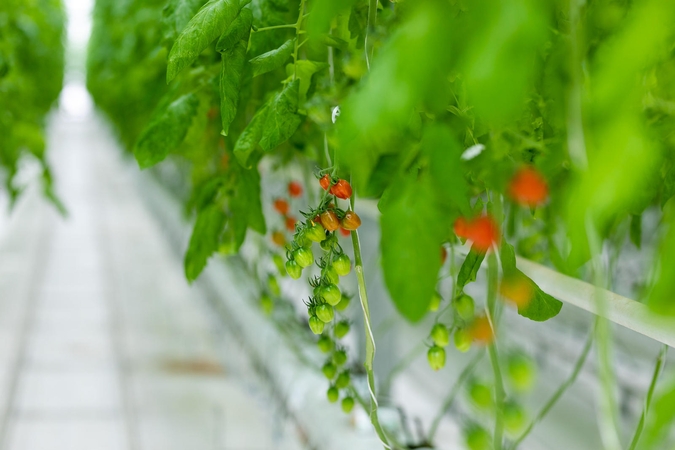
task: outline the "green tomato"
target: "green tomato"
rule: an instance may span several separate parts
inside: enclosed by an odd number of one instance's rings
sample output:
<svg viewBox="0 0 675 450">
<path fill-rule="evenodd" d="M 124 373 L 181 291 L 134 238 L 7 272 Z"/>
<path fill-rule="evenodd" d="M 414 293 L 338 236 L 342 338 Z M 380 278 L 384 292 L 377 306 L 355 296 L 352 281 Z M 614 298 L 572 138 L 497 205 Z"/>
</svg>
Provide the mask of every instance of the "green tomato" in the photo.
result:
<svg viewBox="0 0 675 450">
<path fill-rule="evenodd" d="M 434 370 L 437 371 L 445 366 L 446 356 L 445 350 L 441 347 L 434 345 L 428 351 L 427 356 L 430 367 Z"/>
<path fill-rule="evenodd" d="M 282 256 L 278 254 L 274 254 L 272 258 L 275 265 L 279 273 L 279 275 L 283 277 L 287 275 L 287 272 L 284 265 L 284 261 Z"/>
<path fill-rule="evenodd" d="M 475 310 L 475 303 L 472 297 L 466 294 L 462 294 L 454 300 L 453 305 L 457 313 L 463 320 L 468 322 L 473 319 Z"/>
<path fill-rule="evenodd" d="M 350 385 L 350 375 L 349 371 L 342 371 L 338 376 L 336 380 L 335 385 L 338 389 L 343 389 Z"/>
<path fill-rule="evenodd" d="M 329 401 L 329 402 L 334 403 L 338 401 L 339 397 L 339 392 L 337 388 L 333 386 L 331 386 L 327 391 L 327 397 Z"/>
<path fill-rule="evenodd" d="M 329 305 L 333 306 L 337 305 L 341 302 L 342 298 L 341 292 L 338 286 L 334 284 L 329 284 L 320 288 L 318 292 L 318 296 L 328 303 Z"/>
<path fill-rule="evenodd" d="M 327 252 L 331 250 L 336 245 L 338 240 L 337 237 L 334 232 L 330 233 L 328 237 L 320 243 L 321 248 L 325 251 Z"/>
<path fill-rule="evenodd" d="M 449 343 L 450 339 L 449 330 L 444 324 L 438 323 L 434 325 L 431 331 L 431 337 L 436 345 L 442 347 L 446 347 Z"/>
<path fill-rule="evenodd" d="M 325 325 L 324 322 L 319 319 L 316 315 L 312 315 L 309 319 L 309 326 L 313 333 L 318 335 L 322 333 Z"/>
<path fill-rule="evenodd" d="M 272 299 L 267 295 L 262 295 L 260 300 L 260 304 L 263 311 L 268 316 L 272 314 L 274 306 L 274 303 Z"/>
<path fill-rule="evenodd" d="M 350 257 L 343 253 L 333 260 L 333 266 L 339 276 L 344 276 L 348 275 L 351 270 L 351 262 Z"/>
<path fill-rule="evenodd" d="M 317 342 L 317 345 L 320 350 L 324 353 L 328 353 L 333 350 L 334 346 L 334 343 L 330 337 L 323 335 L 322 335 Z"/>
<path fill-rule="evenodd" d="M 339 366 L 343 366 L 347 361 L 347 353 L 343 350 L 337 350 L 333 355 L 333 361 L 339 368 Z"/>
<path fill-rule="evenodd" d="M 468 387 L 469 392 L 469 396 L 472 402 L 480 409 L 485 410 L 489 410 L 493 408 L 493 403 L 492 390 L 490 386 L 486 384 L 473 380 Z"/>
<path fill-rule="evenodd" d="M 311 241 L 320 243 L 326 239 L 325 230 L 322 225 L 318 223 L 311 227 L 306 229 L 305 236 Z"/>
<path fill-rule="evenodd" d="M 504 426 L 507 432 L 513 435 L 517 435 L 523 430 L 527 422 L 527 414 L 522 406 L 514 402 L 507 402 L 504 406 L 503 412 Z"/>
<path fill-rule="evenodd" d="M 339 303 L 335 306 L 337 310 L 342 312 L 343 311 L 347 309 L 350 303 L 351 299 L 351 298 L 344 294 L 342 294 Z"/>
<path fill-rule="evenodd" d="M 465 440 L 467 447 L 471 450 L 492 450 L 492 437 L 488 431 L 483 428 L 479 426 L 473 426 L 468 429 L 464 431 L 465 435 Z"/>
<path fill-rule="evenodd" d="M 304 268 L 309 266 L 313 264 L 314 262 L 312 251 L 308 248 L 300 247 L 293 252 L 293 258 L 300 267 Z"/>
<path fill-rule="evenodd" d="M 442 297 L 436 292 L 432 297 L 431 301 L 428 308 L 429 311 L 434 312 L 438 310 L 442 301 Z"/>
<path fill-rule="evenodd" d="M 346 413 L 350 413 L 352 410 L 354 406 L 354 398 L 349 396 L 344 398 L 343 399 L 341 403 L 342 410 Z"/>
<path fill-rule="evenodd" d="M 332 380 L 335 376 L 337 372 L 337 367 L 331 362 L 326 362 L 322 368 L 323 373 L 327 379 Z"/>
<path fill-rule="evenodd" d="M 302 268 L 295 260 L 291 259 L 286 262 L 285 267 L 286 271 L 292 279 L 299 279 L 302 275 Z"/>
<path fill-rule="evenodd" d="M 300 235 L 302 236 L 297 236 L 295 240 L 300 247 L 310 249 L 313 243 L 306 235 Z"/>
<path fill-rule="evenodd" d="M 281 294 L 281 290 L 277 280 L 275 276 L 269 274 L 268 279 L 268 287 L 270 291 L 275 297 L 279 297 Z"/>
<path fill-rule="evenodd" d="M 343 338 L 344 336 L 348 334 L 350 330 L 350 326 L 348 321 L 343 320 L 337 323 L 334 328 L 335 336 L 339 339 Z"/>
<path fill-rule="evenodd" d="M 325 279 L 331 284 L 335 284 L 339 283 L 339 278 L 338 274 L 333 266 L 327 266 L 322 270 L 322 274 Z"/>
<path fill-rule="evenodd" d="M 472 338 L 469 331 L 466 329 L 457 329 L 454 334 L 454 342 L 455 346 L 460 352 L 464 353 L 470 350 L 472 343 Z"/>
<path fill-rule="evenodd" d="M 535 382 L 537 373 L 535 361 L 523 354 L 515 354 L 508 359 L 507 364 L 507 374 L 514 388 L 519 391 L 523 392 L 531 389 Z"/>
<path fill-rule="evenodd" d="M 321 304 L 316 307 L 316 315 L 322 322 L 327 323 L 332 321 L 334 317 L 333 307 L 327 304 Z"/>
</svg>

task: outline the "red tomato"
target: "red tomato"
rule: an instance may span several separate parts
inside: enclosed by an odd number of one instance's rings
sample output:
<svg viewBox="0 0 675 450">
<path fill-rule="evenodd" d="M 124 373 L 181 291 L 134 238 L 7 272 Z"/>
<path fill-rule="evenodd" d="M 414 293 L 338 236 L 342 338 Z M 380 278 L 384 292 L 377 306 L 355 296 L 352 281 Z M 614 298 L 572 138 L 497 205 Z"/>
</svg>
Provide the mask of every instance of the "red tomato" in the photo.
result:
<svg viewBox="0 0 675 450">
<path fill-rule="evenodd" d="M 546 181 L 540 173 L 532 166 L 525 166 L 517 171 L 517 172 L 511 180 L 508 187 L 508 195 L 516 202 L 523 205 L 532 207 L 544 203 L 548 196 L 548 186 Z"/>
<path fill-rule="evenodd" d="M 499 244 L 500 232 L 499 227 L 492 217 L 485 215 L 487 216 L 481 216 L 468 223 L 467 238 L 473 242 L 473 246 L 479 251 L 486 252 L 495 244 Z"/>
<path fill-rule="evenodd" d="M 321 223 L 323 227 L 327 230 L 332 232 L 339 228 L 340 222 L 335 212 L 331 210 L 328 210 L 320 214 Z"/>
<path fill-rule="evenodd" d="M 350 231 L 345 229 L 341 227 L 339 229 L 341 235 L 345 237 L 347 237 L 351 235 L 351 233 Z"/>
<path fill-rule="evenodd" d="M 276 199 L 273 205 L 275 210 L 279 213 L 283 215 L 287 214 L 289 210 L 289 205 L 287 201 L 283 199 Z"/>
<path fill-rule="evenodd" d="M 275 244 L 279 246 L 283 246 L 286 244 L 286 240 L 284 234 L 279 231 L 274 231 L 272 234 L 272 240 Z"/>
<path fill-rule="evenodd" d="M 297 221 L 298 220 L 291 216 L 285 218 L 285 224 L 288 231 L 293 232 L 295 231 L 295 225 Z"/>
<path fill-rule="evenodd" d="M 291 181 L 288 185 L 288 191 L 290 196 L 293 197 L 299 197 L 302 195 L 303 191 L 302 185 L 299 182 L 295 181 Z"/>
<path fill-rule="evenodd" d="M 447 258 L 447 251 L 445 247 L 443 246 L 440 247 L 440 252 L 441 264 L 444 264 Z"/>
<path fill-rule="evenodd" d="M 356 230 L 361 224 L 361 220 L 359 216 L 353 211 L 347 211 L 341 223 L 342 227 L 346 230 Z"/>
<path fill-rule="evenodd" d="M 454 231 L 457 236 L 464 239 L 468 238 L 468 234 L 469 224 L 467 220 L 463 217 L 456 218 L 454 225 Z"/>
<path fill-rule="evenodd" d="M 331 180 L 329 175 L 327 174 L 326 173 L 319 181 L 319 182 L 321 186 L 324 190 L 328 190 L 331 184 Z"/>
<path fill-rule="evenodd" d="M 330 193 L 341 199 L 347 199 L 351 197 L 352 193 L 352 189 L 350 184 L 345 180 L 339 179 L 337 183 L 332 186 L 330 190 Z"/>
</svg>

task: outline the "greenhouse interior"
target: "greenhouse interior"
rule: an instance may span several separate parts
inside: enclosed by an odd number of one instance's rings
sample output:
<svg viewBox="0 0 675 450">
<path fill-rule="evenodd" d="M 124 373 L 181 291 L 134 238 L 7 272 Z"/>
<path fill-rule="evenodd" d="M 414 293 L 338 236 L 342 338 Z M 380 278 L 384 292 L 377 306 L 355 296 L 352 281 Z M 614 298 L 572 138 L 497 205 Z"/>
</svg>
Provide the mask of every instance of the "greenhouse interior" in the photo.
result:
<svg viewBox="0 0 675 450">
<path fill-rule="evenodd" d="M 0 0 L 0 450 L 675 450 L 675 443 L 675 317 L 675 0 Z"/>
</svg>

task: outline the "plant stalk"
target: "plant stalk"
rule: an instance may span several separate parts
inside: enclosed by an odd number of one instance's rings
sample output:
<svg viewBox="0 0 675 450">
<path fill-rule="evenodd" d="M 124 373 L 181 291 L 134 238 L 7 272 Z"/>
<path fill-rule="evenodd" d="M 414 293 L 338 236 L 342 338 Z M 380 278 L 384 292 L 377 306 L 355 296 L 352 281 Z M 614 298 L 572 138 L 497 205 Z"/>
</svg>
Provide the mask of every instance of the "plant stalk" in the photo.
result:
<svg viewBox="0 0 675 450">
<path fill-rule="evenodd" d="M 503 410 L 505 394 L 498 355 L 496 343 L 496 318 L 495 314 L 496 308 L 498 277 L 498 263 L 495 251 L 492 251 L 488 256 L 488 290 L 487 303 L 490 322 L 493 329 L 493 340 L 488 346 L 488 352 L 494 376 L 494 394 L 496 410 L 493 443 L 494 450 L 501 450 L 503 445 Z"/>
</svg>

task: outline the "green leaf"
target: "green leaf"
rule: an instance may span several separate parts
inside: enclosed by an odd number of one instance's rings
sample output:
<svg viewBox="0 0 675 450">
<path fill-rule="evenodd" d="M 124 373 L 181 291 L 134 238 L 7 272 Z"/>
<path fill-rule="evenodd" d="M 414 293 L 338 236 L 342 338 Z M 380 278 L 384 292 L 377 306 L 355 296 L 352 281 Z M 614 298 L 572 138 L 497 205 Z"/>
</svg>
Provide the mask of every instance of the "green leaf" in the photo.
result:
<svg viewBox="0 0 675 450">
<path fill-rule="evenodd" d="M 307 95 L 311 85 L 312 78 L 314 74 L 329 67 L 327 63 L 305 60 L 298 60 L 295 65 L 291 64 L 287 65 L 287 73 L 289 77 L 295 76 L 295 78 L 300 80 L 299 90 L 298 105 L 303 105 L 307 99 Z"/>
<path fill-rule="evenodd" d="M 443 211 L 438 207 L 435 190 L 428 176 L 412 174 L 397 181 L 401 186 L 398 195 L 390 200 L 381 217 L 381 243 L 384 280 L 395 305 L 401 314 L 410 321 L 418 321 L 424 316 L 435 292 L 440 263 L 439 250 L 445 232 Z"/>
<path fill-rule="evenodd" d="M 163 17 L 162 24 L 164 28 L 164 35 L 165 39 L 172 40 L 184 29 L 191 19 L 199 10 L 202 7 L 206 0 L 170 0 L 163 12 Z"/>
<path fill-rule="evenodd" d="M 295 38 L 285 41 L 280 47 L 253 58 L 249 61 L 253 69 L 253 75 L 254 77 L 274 70 L 280 68 L 293 53 L 295 41 Z"/>
<path fill-rule="evenodd" d="M 162 161 L 169 153 L 177 148 L 184 140 L 199 106 L 199 99 L 195 94 L 189 93 L 180 97 L 155 113 L 147 128 L 142 132 L 134 148 L 134 154 L 141 169 L 147 168 Z"/>
<path fill-rule="evenodd" d="M 664 223 L 668 228 L 668 230 L 660 242 L 653 269 L 655 274 L 654 282 L 648 294 L 646 304 L 654 311 L 659 314 L 670 316 L 675 316 L 675 302 L 673 301 L 675 290 L 675 263 L 672 258 L 675 253 L 675 215 L 672 208 L 668 208 L 672 204 L 666 204 L 667 209 L 664 212 Z"/>
<path fill-rule="evenodd" d="M 190 21 L 175 41 L 168 56 L 167 83 L 174 79 L 176 75 L 193 62 L 205 48 L 226 30 L 239 14 L 242 7 L 248 4 L 251 0 L 209 0 Z"/>
<path fill-rule="evenodd" d="M 324 34 L 320 36 L 319 41 L 320 42 L 327 46 L 337 48 L 344 51 L 349 47 L 349 43 L 343 39 L 332 35 Z"/>
<path fill-rule="evenodd" d="M 239 166 L 236 170 L 237 180 L 235 187 L 230 199 L 230 209 L 231 213 L 230 224 L 233 230 L 234 238 L 234 247 L 237 251 L 244 241 L 247 228 L 250 228 L 262 234 L 266 232 L 265 220 L 262 211 L 260 183 L 260 176 L 257 168 L 247 169 Z"/>
<path fill-rule="evenodd" d="M 300 80 L 295 80 L 287 85 L 280 94 L 277 95 L 269 106 L 265 120 L 260 141 L 260 145 L 265 151 L 269 151 L 286 141 L 298 128 L 302 122 L 303 118 L 297 114 L 298 88 L 300 84 Z"/>
<path fill-rule="evenodd" d="M 208 259 L 218 248 L 220 237 L 226 222 L 226 216 L 222 209 L 219 205 L 212 204 L 202 210 L 198 213 L 197 218 L 190 240 L 188 249 L 185 256 L 184 265 L 185 273 L 189 282 L 193 281 L 197 278 L 204 268 Z"/>
<path fill-rule="evenodd" d="M 229 50 L 222 53 L 222 64 L 220 80 L 220 98 L 222 127 L 224 135 L 228 135 L 230 125 L 236 116 L 244 71 L 246 62 L 246 54 L 250 27 L 250 23 L 247 31 L 245 31 L 243 37 Z"/>
<path fill-rule="evenodd" d="M 477 274 L 484 259 L 486 253 L 477 251 L 472 247 L 470 251 L 467 255 L 461 267 L 457 276 L 457 284 L 456 289 L 459 293 L 467 284 L 476 280 Z"/>
<path fill-rule="evenodd" d="M 630 230 L 630 239 L 633 244 L 639 249 L 641 248 L 642 230 L 642 214 L 637 215 L 631 215 Z"/>
<path fill-rule="evenodd" d="M 256 113 L 245 129 L 242 132 L 237 140 L 233 151 L 235 156 L 241 165 L 246 168 L 250 168 L 252 166 L 251 157 L 255 150 L 261 138 L 267 114 L 269 109 L 267 105 L 263 105 Z"/>
<path fill-rule="evenodd" d="M 227 52 L 233 49 L 243 40 L 248 44 L 253 16 L 250 8 L 241 8 L 240 13 L 221 36 L 216 45 L 216 50 L 220 52 Z"/>
<path fill-rule="evenodd" d="M 340 13 L 349 9 L 356 3 L 356 0 L 342 0 L 338 1 L 330 0 L 317 0 L 312 3 L 312 8 L 308 20 L 308 30 L 310 34 L 315 34 L 324 33 L 329 30 L 332 19 Z"/>
<path fill-rule="evenodd" d="M 545 321 L 557 315 L 560 311 L 562 307 L 562 302 L 549 295 L 542 291 L 536 283 L 516 268 L 516 259 L 514 247 L 506 242 L 502 242 L 500 250 L 500 257 L 504 276 L 511 276 L 516 275 L 528 280 L 532 285 L 534 293 L 533 297 L 526 305 L 518 306 L 518 314 L 534 321 Z"/>
</svg>

